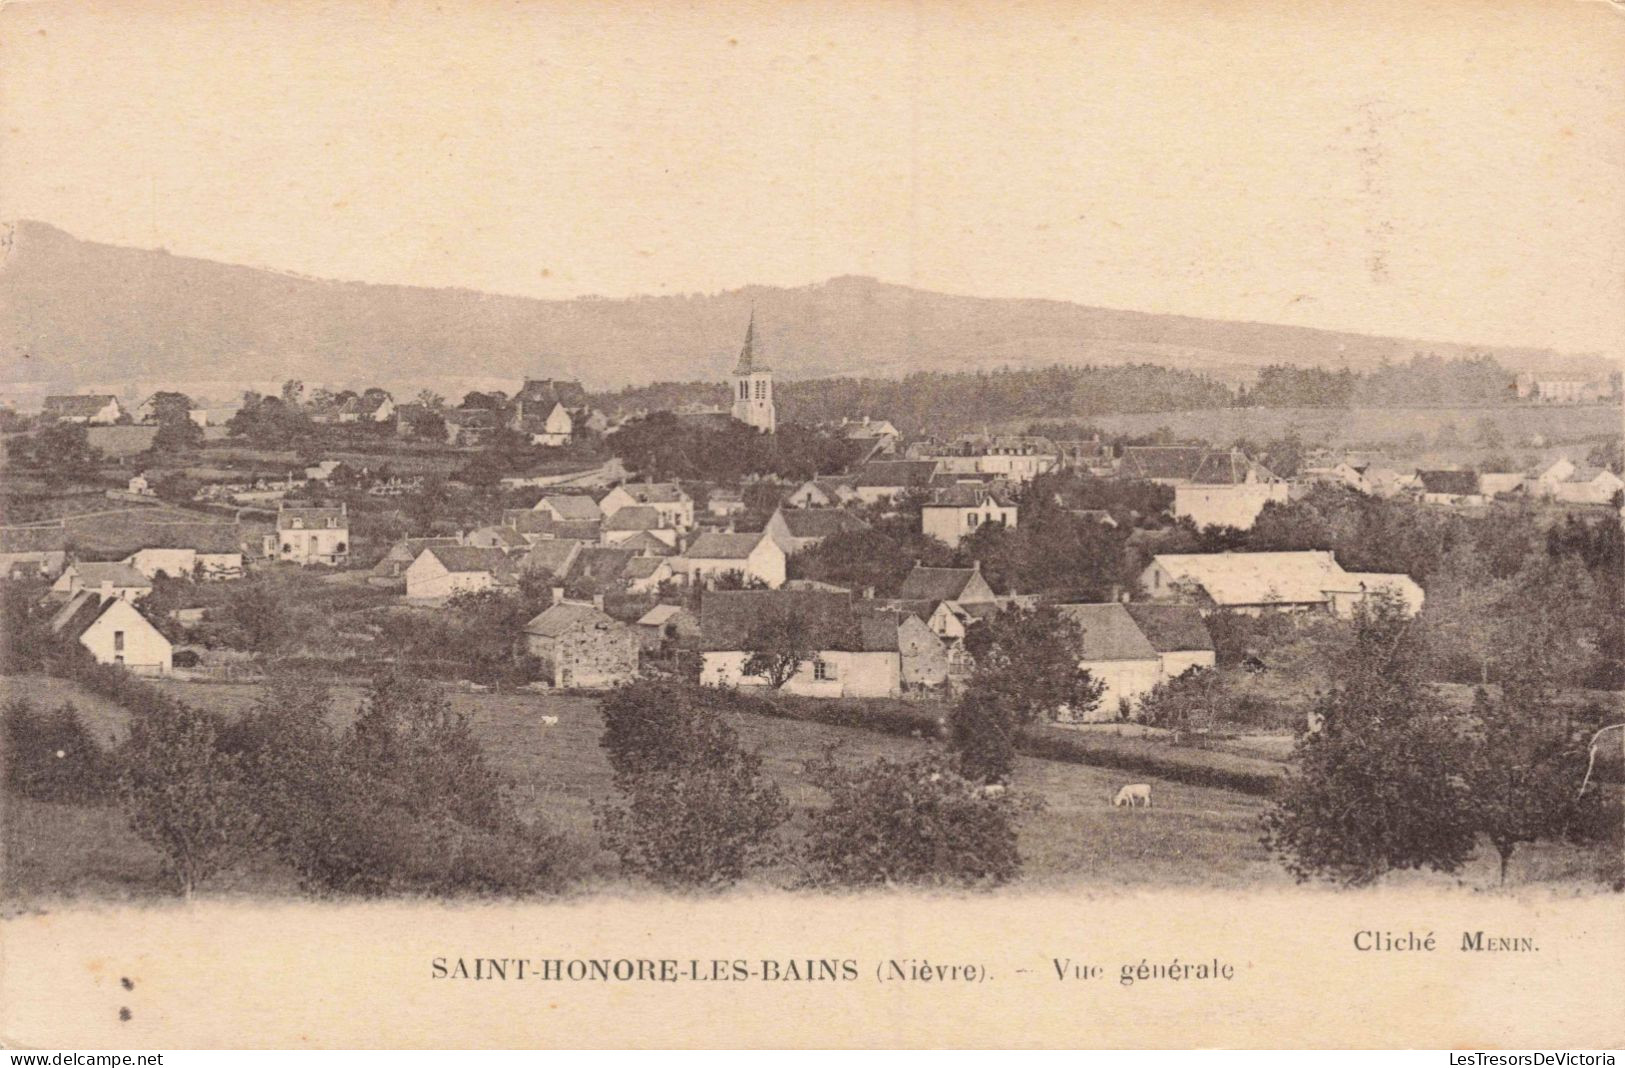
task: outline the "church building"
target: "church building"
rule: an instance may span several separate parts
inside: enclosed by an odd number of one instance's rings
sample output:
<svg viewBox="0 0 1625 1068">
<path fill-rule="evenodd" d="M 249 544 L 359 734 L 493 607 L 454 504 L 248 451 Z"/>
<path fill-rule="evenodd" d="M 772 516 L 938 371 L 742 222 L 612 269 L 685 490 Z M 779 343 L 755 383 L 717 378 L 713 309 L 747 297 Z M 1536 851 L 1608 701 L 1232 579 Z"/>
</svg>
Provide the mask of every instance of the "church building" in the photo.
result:
<svg viewBox="0 0 1625 1068">
<path fill-rule="evenodd" d="M 733 401 L 731 413 L 734 418 L 762 432 L 773 433 L 776 428 L 776 412 L 773 394 L 772 370 L 755 350 L 754 325 L 754 312 L 752 312 L 743 348 L 737 365 L 733 372 Z"/>
</svg>

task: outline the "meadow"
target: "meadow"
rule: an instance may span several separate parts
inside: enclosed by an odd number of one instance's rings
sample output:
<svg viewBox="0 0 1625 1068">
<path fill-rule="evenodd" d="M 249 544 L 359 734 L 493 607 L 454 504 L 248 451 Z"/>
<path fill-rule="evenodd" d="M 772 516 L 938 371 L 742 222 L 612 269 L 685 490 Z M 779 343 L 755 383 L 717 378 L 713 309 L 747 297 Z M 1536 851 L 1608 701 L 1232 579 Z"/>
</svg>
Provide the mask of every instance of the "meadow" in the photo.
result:
<svg viewBox="0 0 1625 1068">
<path fill-rule="evenodd" d="M 1191 786 L 1153 779 L 1154 809 L 1113 809 L 1108 799 L 1127 778 L 1119 771 L 1024 757 L 1018 761 L 1015 789 L 1033 802 L 1018 823 L 1024 866 L 1018 885 L 1029 888 L 1075 890 L 1190 886 L 1224 888 L 1291 886 L 1291 878 L 1262 850 L 1258 820 L 1265 800 L 1221 789 Z M 582 841 L 594 842 L 593 806 L 615 799 L 609 767 L 598 744 L 602 724 L 595 700 L 581 696 L 450 693 L 492 762 L 514 785 L 516 803 L 527 818 L 541 818 Z M 4 824 L 4 897 L 15 903 L 54 898 L 143 899 L 165 894 L 154 853 L 130 832 L 116 806 L 90 808 L 9 798 Z M 833 747 L 840 762 L 907 758 L 935 743 L 862 730 L 739 713 L 729 715 L 746 746 L 758 750 L 797 814 L 781 833 L 792 839 L 802 834 L 809 810 L 825 802 L 804 776 L 803 765 Z M 46 708 L 71 699 L 98 740 L 111 745 L 126 731 L 127 712 L 60 679 L 29 676 L 4 679 L 3 691 Z M 1594 852 L 1556 846 L 1522 850 L 1513 867 L 1519 882 L 1560 881 L 1595 886 L 1603 860 Z M 205 892 L 223 897 L 297 893 L 288 874 L 269 861 L 258 861 L 209 883 Z M 242 711 L 257 698 L 255 685 L 162 682 L 158 686 L 173 696 L 228 712 Z M 1496 882 L 1492 863 L 1483 857 L 1456 878 L 1416 876 L 1400 880 L 1488 887 Z M 624 887 L 612 855 L 596 854 L 584 891 Z M 355 686 L 336 689 L 335 723 L 348 723 L 362 696 Z M 778 869 L 763 881 L 785 881 L 795 873 Z M 543 715 L 558 716 L 557 726 L 544 725 Z"/>
</svg>

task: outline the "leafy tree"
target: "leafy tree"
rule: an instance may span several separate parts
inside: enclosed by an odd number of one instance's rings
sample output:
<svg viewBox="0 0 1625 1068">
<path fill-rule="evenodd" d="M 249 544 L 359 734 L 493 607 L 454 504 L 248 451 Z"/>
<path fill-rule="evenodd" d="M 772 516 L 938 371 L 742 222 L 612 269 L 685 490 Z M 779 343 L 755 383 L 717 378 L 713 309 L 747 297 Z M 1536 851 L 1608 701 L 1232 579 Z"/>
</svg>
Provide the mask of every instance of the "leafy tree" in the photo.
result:
<svg viewBox="0 0 1625 1068">
<path fill-rule="evenodd" d="M 621 688 L 603 703 L 604 731 L 601 742 L 612 768 L 621 803 L 599 809 L 597 823 L 605 845 L 618 855 L 626 869 L 662 885 L 717 888 L 738 881 L 748 869 L 773 857 L 772 833 L 788 816 L 788 807 L 776 785 L 763 773 L 760 755 L 746 751 L 713 706 L 702 703 L 698 688 L 673 682 L 644 682 Z"/>
<path fill-rule="evenodd" d="M 251 849 L 257 822 L 238 758 L 216 746 L 217 726 L 212 716 L 181 702 L 158 701 L 141 716 L 132 717 L 130 734 L 119 752 L 121 801 L 134 832 L 159 851 L 164 867 L 184 896 L 190 898 L 198 885 Z"/>
<path fill-rule="evenodd" d="M 1390 870 L 1426 868 L 1452 873 L 1472 855 L 1477 827 L 1471 783 L 1472 749 L 1463 717 L 1420 679 L 1424 659 L 1416 631 L 1397 598 L 1379 596 L 1358 613 L 1351 650 L 1338 661 L 1333 687 L 1316 706 L 1321 729 L 1302 734 L 1294 750 L 1296 769 L 1287 776 L 1264 819 L 1265 843 L 1301 881 L 1317 876 L 1350 884 L 1371 883 Z"/>
<path fill-rule="evenodd" d="M 1502 883 L 1518 844 L 1582 834 L 1596 823 L 1595 816 L 1582 810 L 1603 805 L 1601 792 L 1578 793 L 1579 777 L 1587 762 L 1586 739 L 1541 686 L 1513 683 L 1498 697 L 1481 688 L 1476 692 L 1472 712 L 1475 722 L 1473 759 L 1468 777 L 1478 827 L 1496 849 Z"/>
<path fill-rule="evenodd" d="M 4 723 L 6 789 L 14 794 L 38 800 L 85 804 L 103 802 L 113 791 L 116 776 L 107 754 L 98 746 L 72 703 L 65 703 L 48 712 L 37 712 L 26 699 L 13 699 L 0 710 Z"/>
<path fill-rule="evenodd" d="M 280 399 L 283 405 L 289 408 L 297 409 L 300 405 L 305 393 L 305 387 L 302 381 L 295 379 L 289 379 L 281 386 Z"/>
<path fill-rule="evenodd" d="M 444 410 L 446 402 L 443 396 L 429 389 L 424 389 L 417 394 L 416 401 L 431 412 L 440 412 Z"/>
<path fill-rule="evenodd" d="M 9 444 L 9 455 L 14 463 L 37 474 L 54 487 L 92 480 L 104 458 L 102 452 L 89 444 L 88 430 L 84 425 L 58 422 Z"/>
<path fill-rule="evenodd" d="M 952 885 L 991 885 L 1005 882 L 1018 875 L 1021 863 L 1014 820 L 1016 804 L 1012 796 L 963 776 L 938 755 L 902 762 L 883 758 L 858 768 L 842 768 L 827 751 L 822 760 L 805 766 L 808 779 L 831 797 L 829 806 L 814 811 L 800 855 L 813 885 L 846 887 L 903 884 Z"/>
<path fill-rule="evenodd" d="M 1195 667 L 1174 678 L 1159 683 L 1141 699 L 1138 709 L 1138 718 L 1148 725 L 1176 730 L 1207 729 L 1219 717 L 1229 701 L 1221 678 L 1217 671 Z"/>
<path fill-rule="evenodd" d="M 812 631 L 804 617 L 792 612 L 781 617 L 765 620 L 752 628 L 746 636 L 745 647 L 750 653 L 742 668 L 744 675 L 765 677 L 772 689 L 779 690 L 795 675 L 800 665 L 814 659 L 819 651 L 812 642 Z"/>
</svg>

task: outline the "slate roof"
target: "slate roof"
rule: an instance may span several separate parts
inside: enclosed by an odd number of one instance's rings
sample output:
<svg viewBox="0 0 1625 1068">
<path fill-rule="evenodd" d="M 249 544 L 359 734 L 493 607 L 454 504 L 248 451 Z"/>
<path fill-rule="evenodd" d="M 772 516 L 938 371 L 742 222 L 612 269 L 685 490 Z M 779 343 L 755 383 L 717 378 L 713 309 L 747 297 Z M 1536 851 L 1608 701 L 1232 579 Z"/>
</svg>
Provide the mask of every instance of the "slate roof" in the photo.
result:
<svg viewBox="0 0 1625 1068">
<path fill-rule="evenodd" d="M 295 518 L 301 519 L 304 525 L 300 529 L 328 529 L 327 520 L 332 519 L 337 521 L 337 527 L 331 529 L 342 529 L 348 526 L 347 513 L 339 508 L 329 507 L 313 507 L 294 506 L 281 508 L 278 513 L 277 526 L 279 530 L 295 529 L 292 524 Z"/>
<path fill-rule="evenodd" d="M 1476 495 L 1480 492 L 1477 472 L 1470 470 L 1433 470 L 1416 472 L 1425 493 L 1464 496 Z"/>
<path fill-rule="evenodd" d="M 590 402 L 587 394 L 580 382 L 545 379 L 531 379 L 527 378 L 513 398 L 514 402 L 522 402 L 528 407 L 540 405 L 546 407 L 550 413 L 553 403 L 561 404 L 567 409 L 581 409 L 589 406 Z"/>
<path fill-rule="evenodd" d="M 1194 651 L 1213 651 L 1215 647 L 1211 635 L 1199 610 L 1193 605 L 1131 603 L 1124 606 L 1151 644 L 1159 652 Z"/>
<path fill-rule="evenodd" d="M 750 533 L 734 533 L 706 532 L 701 535 L 681 554 L 690 559 L 746 559 L 766 535 L 762 532 Z"/>
<path fill-rule="evenodd" d="M 115 402 L 116 398 L 112 395 L 51 395 L 44 399 L 43 412 L 48 415 L 64 417 L 77 417 L 88 418 L 94 416 L 109 404 Z"/>
<path fill-rule="evenodd" d="M 564 521 L 598 521 L 603 518 L 603 514 L 597 503 L 590 497 L 583 494 L 559 494 L 544 497 L 540 503 L 544 503 L 550 508 Z"/>
<path fill-rule="evenodd" d="M 1118 661 L 1157 660 L 1158 652 L 1123 605 L 1113 602 L 1100 604 L 1060 604 L 1055 607 L 1062 615 L 1079 623 L 1083 631 L 1082 661 Z"/>
<path fill-rule="evenodd" d="M 536 535 L 542 538 L 567 538 L 591 541 L 597 541 L 601 528 L 600 521 L 554 520 L 548 513 L 525 509 L 511 509 L 504 512 L 504 524 L 525 535 Z"/>
<path fill-rule="evenodd" d="M 455 573 L 489 572 L 498 580 L 511 579 L 515 574 L 515 566 L 509 555 L 499 548 L 456 545 L 444 546 L 437 545 L 425 549 L 449 571 Z"/>
<path fill-rule="evenodd" d="M 926 567 L 917 565 L 905 578 L 899 590 L 899 600 L 929 601 L 956 600 L 971 580 L 978 572 L 971 568 L 956 568 Z"/>
<path fill-rule="evenodd" d="M 593 606 L 570 602 L 561 602 L 551 606 L 530 620 L 524 627 L 524 633 L 545 637 L 558 637 L 577 628 L 587 628 L 607 630 L 620 626 L 615 620 Z"/>
<path fill-rule="evenodd" d="M 521 548 L 530 544 L 521 532 L 508 525 L 495 525 L 478 528 L 469 536 L 480 535 L 493 539 L 499 542 L 498 548 Z"/>
<path fill-rule="evenodd" d="M 872 461 L 862 466 L 852 477 L 852 484 L 861 487 L 879 488 L 924 486 L 929 484 L 940 463 L 934 460 L 889 460 L 885 461 Z"/>
<path fill-rule="evenodd" d="M 929 500 L 922 507 L 955 508 L 976 508 L 991 500 L 995 504 L 1002 507 L 1015 506 L 1014 498 L 1004 487 L 972 484 L 957 484 L 949 486 L 942 486 L 933 490 Z"/>
<path fill-rule="evenodd" d="M 627 562 L 623 571 L 623 577 L 629 581 L 644 581 L 655 575 L 662 566 L 668 566 L 665 556 L 649 554 L 636 556 Z"/>
<path fill-rule="evenodd" d="M 643 531 L 666 528 L 668 524 L 659 511 L 650 505 L 627 505 L 617 510 L 605 520 L 603 529 L 607 531 Z"/>
<path fill-rule="evenodd" d="M 595 593 L 607 593 L 621 585 L 629 561 L 637 558 L 633 551 L 621 549 L 596 546 L 585 546 L 577 553 L 565 578 L 568 586 L 587 589 Z"/>
<path fill-rule="evenodd" d="M 648 531 L 641 530 L 631 536 L 615 543 L 617 547 L 634 551 L 641 555 L 662 557 L 676 555 L 676 549 Z"/>
<path fill-rule="evenodd" d="M 636 621 L 639 625 L 650 626 L 663 626 L 674 617 L 686 611 L 682 606 L 669 604 L 657 604 Z"/>
<path fill-rule="evenodd" d="M 119 561 L 109 562 L 77 562 L 71 565 L 80 585 L 88 589 L 99 589 L 104 582 L 109 582 L 116 588 L 151 588 L 152 582 L 132 565 Z"/>
<path fill-rule="evenodd" d="M 883 620 L 862 619 L 854 612 L 851 594 L 796 590 L 751 590 L 747 591 L 704 591 L 701 601 L 700 620 L 702 649 L 715 651 L 747 649 L 751 632 L 761 625 L 795 616 L 800 618 L 808 628 L 809 644 L 819 650 L 870 651 L 897 651 L 896 625 Z"/>
<path fill-rule="evenodd" d="M 821 538 L 844 532 L 867 529 L 868 524 L 850 512 L 839 508 L 788 508 L 778 510 L 780 515 L 792 536 L 799 538 Z"/>
<path fill-rule="evenodd" d="M 575 539 L 556 538 L 539 540 L 521 558 L 521 570 L 536 571 L 559 577 L 566 573 L 577 552 L 593 543 Z"/>
<path fill-rule="evenodd" d="M 473 409 L 459 408 L 445 411 L 440 414 L 446 424 L 467 428 L 496 428 L 500 422 L 500 413 L 487 409 Z"/>
<path fill-rule="evenodd" d="M 102 600 L 97 592 L 87 589 L 79 592 L 69 599 L 52 617 L 49 623 L 50 630 L 72 640 L 77 640 L 116 602 L 116 598 Z"/>
<path fill-rule="evenodd" d="M 670 503 L 681 503 L 691 499 L 678 483 L 627 483 L 618 487 L 641 504 Z"/>
<path fill-rule="evenodd" d="M 1123 451 L 1122 462 L 1122 474 L 1126 477 L 1144 479 L 1190 479 L 1209 451 L 1203 446 L 1126 446 Z"/>
</svg>

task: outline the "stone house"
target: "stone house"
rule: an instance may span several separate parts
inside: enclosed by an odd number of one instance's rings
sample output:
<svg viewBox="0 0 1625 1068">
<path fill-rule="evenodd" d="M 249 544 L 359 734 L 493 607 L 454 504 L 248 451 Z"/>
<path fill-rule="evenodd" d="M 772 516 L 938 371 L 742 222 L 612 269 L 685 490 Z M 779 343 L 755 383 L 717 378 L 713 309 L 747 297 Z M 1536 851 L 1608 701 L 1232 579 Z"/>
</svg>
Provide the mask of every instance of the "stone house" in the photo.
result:
<svg viewBox="0 0 1625 1068">
<path fill-rule="evenodd" d="M 761 582 L 772 590 L 782 586 L 786 578 L 786 553 L 772 537 L 764 531 L 756 533 L 729 533 L 705 532 L 695 539 L 680 556 L 672 558 L 672 563 L 691 583 L 710 585 L 723 575 L 734 574 Z"/>
<path fill-rule="evenodd" d="M 558 600 L 527 623 L 524 632 L 527 651 L 541 662 L 543 678 L 556 688 L 606 689 L 632 681 L 638 673 L 640 641 L 633 629 L 604 614 L 601 596 L 591 604 Z"/>
<path fill-rule="evenodd" d="M 427 547 L 405 571 L 406 596 L 411 599 L 433 599 L 513 585 L 517 580 L 518 568 L 514 559 L 499 548 L 462 546 L 436 546 Z"/>
<path fill-rule="evenodd" d="M 52 618 L 50 625 L 53 632 L 76 641 L 90 652 L 98 663 L 122 666 L 135 673 L 147 675 L 167 675 L 172 669 L 172 644 L 129 600 L 92 589 L 84 589 L 75 594 Z"/>
</svg>

